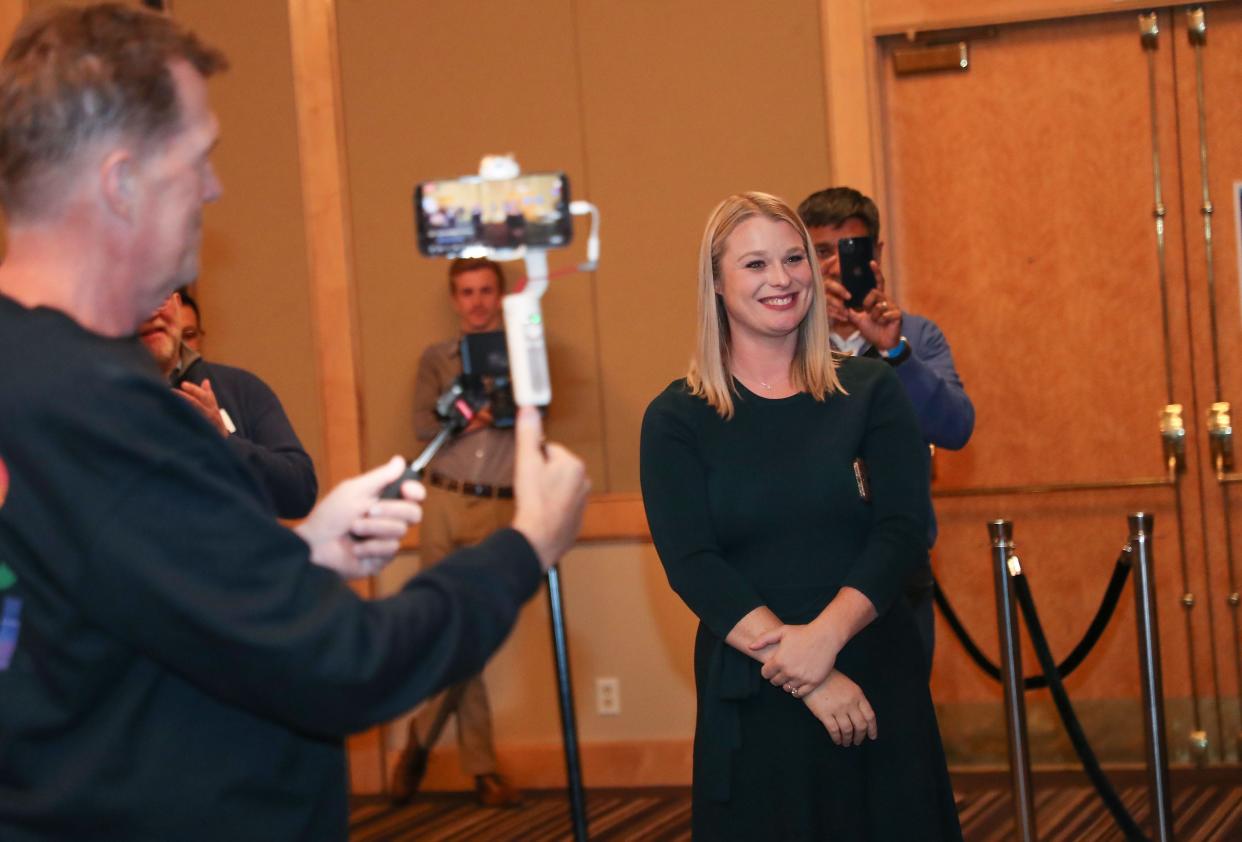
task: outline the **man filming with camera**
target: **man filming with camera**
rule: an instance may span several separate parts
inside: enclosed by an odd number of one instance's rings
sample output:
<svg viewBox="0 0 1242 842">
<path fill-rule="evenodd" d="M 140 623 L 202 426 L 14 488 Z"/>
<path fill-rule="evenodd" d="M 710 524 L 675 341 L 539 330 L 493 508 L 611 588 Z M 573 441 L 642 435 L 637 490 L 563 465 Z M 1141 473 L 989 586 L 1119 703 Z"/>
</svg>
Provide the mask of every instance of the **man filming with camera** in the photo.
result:
<svg viewBox="0 0 1242 842">
<path fill-rule="evenodd" d="M 514 433 L 511 418 L 505 419 L 495 397 L 476 411 L 460 434 L 446 443 L 429 465 L 420 540 L 420 562 L 425 570 L 456 550 L 477 543 L 513 518 Z M 426 703 L 410 722 L 407 747 L 398 760 L 391 791 L 395 802 L 406 802 L 416 794 L 426 768 L 427 757 L 448 717 L 456 715 L 461 768 L 475 778 L 478 800 L 485 806 L 517 806 L 521 794 L 498 774 L 492 736 L 491 712 L 482 675 L 473 675 Z M 430 442 L 440 431 L 444 420 L 436 412 L 441 397 L 461 381 L 463 366 L 461 345 L 464 336 L 503 330 L 502 298 L 506 281 L 501 265 L 487 258 L 459 258 L 451 262 L 448 275 L 451 304 L 458 317 L 462 336 L 426 347 L 420 359 L 415 386 L 415 433 L 422 443 Z M 479 383 L 466 385 L 475 401 Z"/>
</svg>

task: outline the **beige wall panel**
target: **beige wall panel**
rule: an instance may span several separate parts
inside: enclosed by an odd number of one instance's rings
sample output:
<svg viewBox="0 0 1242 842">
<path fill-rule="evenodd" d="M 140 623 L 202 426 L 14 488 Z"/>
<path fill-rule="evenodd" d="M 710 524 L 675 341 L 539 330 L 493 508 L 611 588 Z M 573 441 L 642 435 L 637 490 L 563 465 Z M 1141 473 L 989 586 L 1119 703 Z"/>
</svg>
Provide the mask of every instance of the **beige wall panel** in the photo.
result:
<svg viewBox="0 0 1242 842">
<path fill-rule="evenodd" d="M 416 181 L 476 173 L 482 154 L 513 152 L 525 171 L 564 170 L 571 176 L 571 193 L 585 195 L 571 6 L 562 0 L 544 0 L 533 5 L 478 2 L 461 4 L 352 2 L 339 6 L 341 56 L 361 329 L 367 455 L 372 462 L 399 450 L 412 455 L 419 449 L 412 432 L 412 393 L 417 361 L 426 344 L 455 336 L 457 328 L 447 295 L 447 261 L 419 256 L 416 246 L 411 198 Z M 555 281 L 545 300 L 554 392 L 549 433 L 584 455 L 598 488 L 604 484 L 591 277 L 578 275 Z M 579 261 L 587 228 L 578 225 L 576 247 L 551 253 L 551 269 Z M 522 262 L 506 265 L 511 282 L 525 274 Z"/>
<path fill-rule="evenodd" d="M 649 544 L 604 544 L 579 547 L 569 553 L 562 565 L 562 588 L 580 739 L 585 743 L 690 738 L 695 709 L 691 654 L 696 620 L 668 588 L 658 558 Z M 488 685 L 498 688 L 492 699 L 497 733 L 504 742 L 514 744 L 559 742 L 560 726 L 546 589 L 542 591 L 524 610 L 513 637 L 487 668 Z M 622 712 L 620 716 L 600 716 L 595 709 L 595 678 L 603 676 L 617 677 L 621 688 Z"/>
<path fill-rule="evenodd" d="M 555 282 L 546 300 L 555 396 L 549 431 L 585 456 L 597 489 L 630 490 L 637 488 L 637 434 L 642 411 L 652 395 L 686 368 L 692 330 L 694 257 L 701 226 L 712 205 L 733 190 L 762 188 L 797 198 L 827 180 L 826 128 L 817 33 L 818 4 L 809 0 L 775 13 L 744 2 L 726 16 L 703 3 L 681 6 L 546 3 L 543 12 L 487 5 L 485 14 L 465 9 L 354 2 L 341 6 L 342 65 L 359 284 L 368 455 L 373 461 L 396 449 L 414 452 L 409 406 L 416 357 L 429 339 L 452 336 L 455 323 L 445 301 L 445 264 L 416 255 L 410 204 L 411 187 L 417 180 L 473 172 L 484 151 L 515 151 L 526 170 L 561 168 L 569 172 L 575 194 L 598 203 L 604 216 L 603 260 L 595 278 L 575 277 Z M 788 77 L 805 80 L 769 91 L 774 57 Z M 782 46 L 762 57 L 743 46 L 755 38 Z M 553 266 L 576 259 L 580 248 L 553 255 Z M 718 121 L 728 129 L 708 136 L 702 128 Z"/>
<path fill-rule="evenodd" d="M 585 744 L 616 742 L 687 741 L 692 737 L 695 706 L 692 667 L 693 640 L 697 621 L 668 587 L 657 556 L 650 544 L 603 543 L 576 547 L 562 563 L 562 586 L 580 739 Z M 497 743 L 503 755 L 527 746 L 559 745 L 560 726 L 546 589 L 542 589 L 523 610 L 511 636 L 486 668 Z M 622 713 L 618 716 L 599 716 L 595 711 L 595 678 L 602 676 L 617 677 L 621 685 Z M 407 554 L 382 575 L 381 589 L 390 591 L 400 586 L 417 568 L 415 559 Z M 389 730 L 389 745 L 400 749 L 406 742 L 404 719 Z M 428 781 L 431 786 L 455 785 L 454 769 L 447 769 L 445 779 Z M 451 751 L 456 739 L 450 728 L 440 746 Z"/>
<path fill-rule="evenodd" d="M 693 342 L 697 248 L 708 213 L 728 193 L 761 189 L 795 202 L 827 182 L 828 166 L 818 3 L 811 0 L 773 4 L 700 1 L 674 4 L 582 2 L 579 7 L 585 126 L 592 196 L 604 212 L 603 258 L 598 275 L 599 335 L 610 490 L 624 491 L 638 488 L 638 439 L 642 414 L 650 400 L 673 379 L 684 374 Z"/>
</svg>

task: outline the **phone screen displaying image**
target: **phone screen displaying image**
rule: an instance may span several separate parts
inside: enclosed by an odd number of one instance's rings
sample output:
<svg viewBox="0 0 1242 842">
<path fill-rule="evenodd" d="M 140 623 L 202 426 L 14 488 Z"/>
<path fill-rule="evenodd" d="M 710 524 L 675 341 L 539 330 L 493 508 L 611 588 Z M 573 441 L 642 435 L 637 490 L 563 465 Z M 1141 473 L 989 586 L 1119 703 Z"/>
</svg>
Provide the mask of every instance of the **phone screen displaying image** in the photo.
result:
<svg viewBox="0 0 1242 842">
<path fill-rule="evenodd" d="M 846 306 L 855 310 L 861 310 L 867 294 L 877 286 L 876 278 L 870 264 L 874 258 L 873 244 L 870 237 L 841 238 L 837 243 L 841 282 L 850 294 L 850 298 L 846 301 Z"/>
<path fill-rule="evenodd" d="M 507 180 L 487 180 L 477 177 L 423 182 L 415 188 L 414 203 L 419 249 L 426 256 L 453 257 L 474 246 L 489 249 L 515 249 L 520 247 L 553 248 L 568 245 L 572 239 L 572 218 L 569 212 L 569 184 L 564 173 L 534 173 Z"/>
</svg>

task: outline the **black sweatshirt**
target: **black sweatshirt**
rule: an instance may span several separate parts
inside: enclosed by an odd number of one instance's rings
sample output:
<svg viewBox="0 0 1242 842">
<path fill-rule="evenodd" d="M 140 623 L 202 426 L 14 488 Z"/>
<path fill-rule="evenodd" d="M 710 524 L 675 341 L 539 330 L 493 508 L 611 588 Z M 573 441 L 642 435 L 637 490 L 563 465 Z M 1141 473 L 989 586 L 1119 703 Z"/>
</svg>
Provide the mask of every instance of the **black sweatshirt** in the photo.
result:
<svg viewBox="0 0 1242 842">
<path fill-rule="evenodd" d="M 522 604 L 541 581 L 538 559 L 522 535 L 509 529 L 415 577 L 394 597 L 364 602 L 334 573 L 309 563 L 306 543 L 271 519 L 256 480 L 213 428 L 169 389 L 138 339 L 101 339 L 54 310 L 25 308 L 0 295 L 0 458 L 11 482 L 0 502 L 0 575 L 0 597 L 7 610 L 19 605 L 16 647 L 7 664 L 0 658 L 0 839 L 147 840 L 344 839 L 348 831 L 344 735 L 391 718 L 455 679 L 477 672 L 508 633 Z"/>
</svg>

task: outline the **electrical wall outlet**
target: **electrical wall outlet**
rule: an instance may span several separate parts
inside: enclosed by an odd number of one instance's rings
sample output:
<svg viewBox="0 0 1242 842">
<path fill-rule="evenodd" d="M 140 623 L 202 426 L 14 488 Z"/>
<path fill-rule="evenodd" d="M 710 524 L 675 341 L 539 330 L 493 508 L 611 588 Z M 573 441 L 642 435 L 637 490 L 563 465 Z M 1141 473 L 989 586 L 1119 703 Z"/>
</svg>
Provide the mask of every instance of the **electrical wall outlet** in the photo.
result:
<svg viewBox="0 0 1242 842">
<path fill-rule="evenodd" d="M 618 677 L 597 677 L 596 682 L 596 709 L 598 715 L 619 715 L 621 711 L 620 682 Z"/>
</svg>

